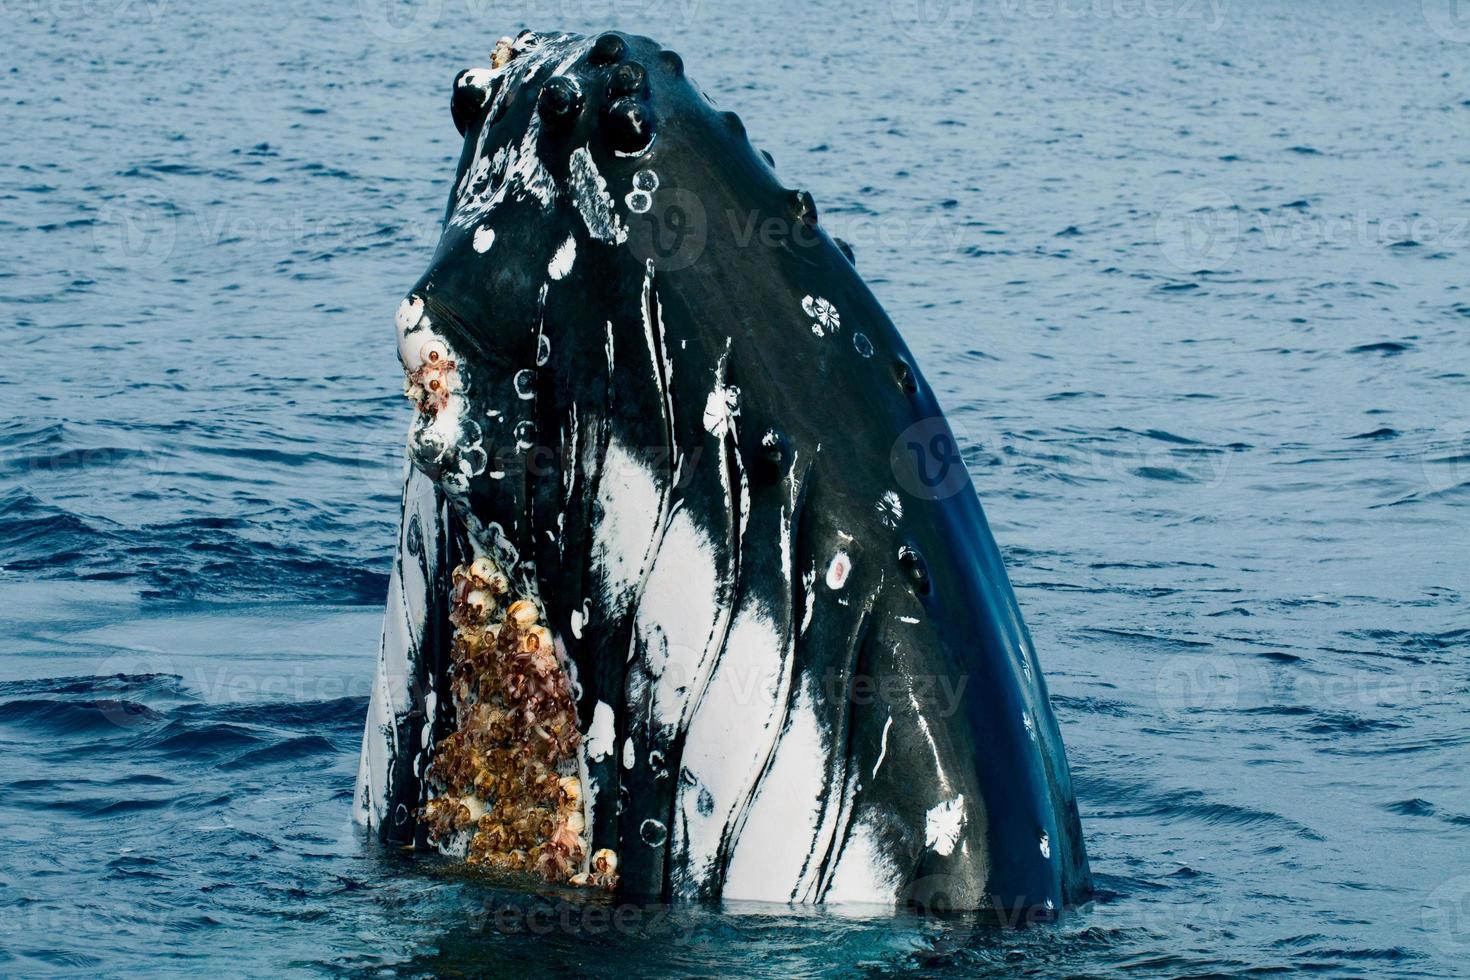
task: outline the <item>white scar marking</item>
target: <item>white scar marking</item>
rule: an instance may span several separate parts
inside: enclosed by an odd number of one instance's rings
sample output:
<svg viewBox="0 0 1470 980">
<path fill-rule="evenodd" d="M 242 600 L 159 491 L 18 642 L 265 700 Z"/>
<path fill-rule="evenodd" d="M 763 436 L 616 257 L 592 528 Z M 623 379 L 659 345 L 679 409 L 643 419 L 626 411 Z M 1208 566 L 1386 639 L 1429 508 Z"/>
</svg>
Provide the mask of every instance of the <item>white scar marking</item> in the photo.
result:
<svg viewBox="0 0 1470 980">
<path fill-rule="evenodd" d="M 586 739 L 586 751 L 589 761 L 599 761 L 608 756 L 613 750 L 615 736 L 613 711 L 607 703 L 599 701 L 594 710 L 594 717 L 588 729 Z"/>
<path fill-rule="evenodd" d="M 476 229 L 473 239 L 473 247 L 476 252 L 482 254 L 488 251 L 492 245 L 495 239 L 495 230 L 489 226 L 482 226 Z"/>
<path fill-rule="evenodd" d="M 962 793 L 952 800 L 941 802 L 926 813 L 926 845 L 942 856 L 949 856 L 958 842 L 964 823 L 964 797 Z"/>
<path fill-rule="evenodd" d="M 571 271 L 576 257 L 576 245 L 574 237 L 569 236 L 553 257 L 548 266 L 548 274 L 552 280 L 561 280 Z"/>
<path fill-rule="evenodd" d="M 717 438 L 723 438 L 730 428 L 733 418 L 740 414 L 739 403 L 739 389 L 732 386 L 716 385 L 707 398 L 703 419 L 706 430 Z"/>
<path fill-rule="evenodd" d="M 590 234 L 598 240 L 621 244 L 626 240 L 628 232 L 616 214 L 605 180 L 597 169 L 589 151 L 585 146 L 572 151 L 569 161 L 569 180 L 573 201 Z"/>
<path fill-rule="evenodd" d="M 845 551 L 839 551 L 833 556 L 826 575 L 826 583 L 829 589 L 836 591 L 842 589 L 851 571 L 852 563 L 850 558 Z"/>
<path fill-rule="evenodd" d="M 886 756 L 889 733 L 893 723 L 893 718 L 890 710 L 882 732 L 880 743 L 880 754 L 872 770 L 871 777 L 875 778 Z"/>
<path fill-rule="evenodd" d="M 936 771 L 943 790 L 948 793 L 951 788 L 946 774 L 943 768 L 940 753 L 927 720 L 924 716 L 916 695 L 911 687 L 909 694 L 909 698 L 922 732 L 928 742 L 935 761 Z"/>
</svg>

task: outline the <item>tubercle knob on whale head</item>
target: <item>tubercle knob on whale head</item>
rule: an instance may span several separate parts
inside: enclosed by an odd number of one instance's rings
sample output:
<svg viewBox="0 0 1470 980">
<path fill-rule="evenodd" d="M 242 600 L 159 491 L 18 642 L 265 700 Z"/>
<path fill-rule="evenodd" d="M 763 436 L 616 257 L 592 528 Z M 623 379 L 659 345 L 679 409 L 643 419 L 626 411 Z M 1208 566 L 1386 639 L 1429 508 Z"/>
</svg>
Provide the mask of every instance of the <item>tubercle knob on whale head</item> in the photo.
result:
<svg viewBox="0 0 1470 980">
<path fill-rule="evenodd" d="M 646 68 L 638 61 L 630 61 L 622 64 L 613 72 L 608 84 L 608 94 L 614 98 L 626 95 L 645 95 L 647 91 Z"/>
<path fill-rule="evenodd" d="M 455 77 L 452 87 L 451 102 L 451 114 L 456 128 L 461 136 L 469 130 L 483 111 L 488 100 L 491 87 L 487 70 L 480 68 L 470 68 L 462 71 Z"/>
<path fill-rule="evenodd" d="M 582 94 L 575 80 L 566 76 L 556 76 L 547 81 L 542 88 L 538 101 L 538 111 L 543 121 L 549 124 L 558 125 L 568 122 L 576 116 L 583 104 Z"/>
<path fill-rule="evenodd" d="M 636 154 L 646 148 L 654 138 L 655 124 L 653 114 L 647 104 L 633 97 L 622 97 L 611 103 L 603 112 L 603 126 L 606 139 L 614 151 L 624 155 Z"/>
</svg>

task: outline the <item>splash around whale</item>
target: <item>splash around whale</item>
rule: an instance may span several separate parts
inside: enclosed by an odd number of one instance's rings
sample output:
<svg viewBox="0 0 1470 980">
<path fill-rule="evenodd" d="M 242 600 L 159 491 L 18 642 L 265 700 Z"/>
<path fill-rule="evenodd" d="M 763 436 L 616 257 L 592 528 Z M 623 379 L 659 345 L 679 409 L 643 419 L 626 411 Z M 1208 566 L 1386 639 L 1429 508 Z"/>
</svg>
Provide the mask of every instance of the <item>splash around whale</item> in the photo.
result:
<svg viewBox="0 0 1470 980">
<path fill-rule="evenodd" d="M 436 254 L 397 312 L 398 351 L 413 406 L 400 536 L 356 788 L 355 817 L 385 841 L 435 850 L 477 868 L 656 898 L 935 906 L 1049 913 L 1088 895 L 1090 877 L 1062 742 L 1005 569 L 939 407 L 899 334 L 855 270 L 851 250 L 821 229 L 811 195 L 784 187 L 739 123 L 686 78 L 680 57 L 644 37 L 524 33 L 498 42 L 490 65 L 459 74 L 450 105 L 464 142 Z"/>
</svg>

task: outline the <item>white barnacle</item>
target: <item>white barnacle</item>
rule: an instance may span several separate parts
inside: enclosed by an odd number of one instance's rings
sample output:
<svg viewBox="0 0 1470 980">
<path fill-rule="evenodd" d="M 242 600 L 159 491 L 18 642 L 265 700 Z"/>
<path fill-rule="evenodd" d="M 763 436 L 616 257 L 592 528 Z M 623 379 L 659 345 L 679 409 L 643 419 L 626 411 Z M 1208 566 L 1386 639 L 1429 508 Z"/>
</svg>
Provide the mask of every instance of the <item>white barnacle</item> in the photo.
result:
<svg viewBox="0 0 1470 980">
<path fill-rule="evenodd" d="M 534 396 L 534 372 L 529 369 L 522 369 L 514 376 L 514 385 L 517 396 L 523 400 L 531 400 Z"/>
<path fill-rule="evenodd" d="M 740 414 L 739 403 L 739 388 L 732 386 L 726 386 L 717 384 L 707 398 L 703 416 L 703 422 L 706 430 L 717 438 L 722 438 L 729 430 L 734 418 Z"/>
<path fill-rule="evenodd" d="M 625 197 L 625 204 L 632 213 L 646 213 L 652 208 L 652 197 L 648 192 L 637 190 L 632 190 Z"/>
<path fill-rule="evenodd" d="M 836 333 L 840 326 L 840 316 L 835 306 L 825 298 L 811 295 L 806 295 L 802 301 L 802 307 L 804 311 L 811 319 L 811 327 L 813 334 L 819 337 L 824 336 L 827 332 Z"/>
<path fill-rule="evenodd" d="M 876 505 L 877 518 L 885 527 L 895 528 L 903 517 L 903 508 L 901 499 L 896 492 L 889 490 L 882 495 Z"/>
</svg>

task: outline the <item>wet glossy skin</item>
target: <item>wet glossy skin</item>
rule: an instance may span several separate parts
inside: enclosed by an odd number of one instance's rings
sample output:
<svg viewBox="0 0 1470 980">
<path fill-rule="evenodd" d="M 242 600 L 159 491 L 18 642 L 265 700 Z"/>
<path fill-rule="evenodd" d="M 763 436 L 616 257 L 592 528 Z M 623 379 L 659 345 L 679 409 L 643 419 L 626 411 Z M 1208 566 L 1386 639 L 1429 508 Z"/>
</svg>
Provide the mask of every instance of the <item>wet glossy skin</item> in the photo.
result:
<svg viewBox="0 0 1470 980">
<path fill-rule="evenodd" d="M 574 677 L 586 755 L 589 847 L 616 850 L 623 889 L 640 895 L 914 903 L 1050 911 L 1085 894 L 1090 884 L 1066 762 L 1037 662 L 992 538 L 937 404 L 893 325 L 854 271 L 849 252 L 824 235 L 811 196 L 782 186 L 733 113 L 720 112 L 685 78 L 679 57 L 643 37 L 522 36 L 499 69 L 469 71 L 456 80 L 452 115 L 466 138 L 439 248 L 399 317 L 400 352 L 412 383 L 442 376 L 439 357 L 453 361 L 452 394 L 429 396 L 421 384 L 409 455 L 451 506 L 440 552 L 490 554 L 524 596 L 537 600 Z M 443 650 L 417 649 L 409 658 L 426 685 L 443 690 Z M 391 798 L 421 803 L 425 787 L 400 763 Z M 398 758 L 425 753 L 408 726 Z M 454 727 L 443 712 L 431 718 L 435 742 Z M 388 834 L 415 836 L 413 826 L 386 822 Z M 444 590 L 443 572 L 429 572 L 427 589 Z"/>
</svg>

